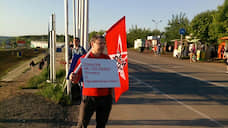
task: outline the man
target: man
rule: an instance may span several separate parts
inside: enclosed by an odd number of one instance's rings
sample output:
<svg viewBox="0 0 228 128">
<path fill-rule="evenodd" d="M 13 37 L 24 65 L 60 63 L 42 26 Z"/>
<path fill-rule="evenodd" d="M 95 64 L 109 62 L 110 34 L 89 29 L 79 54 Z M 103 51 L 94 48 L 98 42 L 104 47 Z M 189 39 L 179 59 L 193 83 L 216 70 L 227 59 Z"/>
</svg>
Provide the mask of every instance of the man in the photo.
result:
<svg viewBox="0 0 228 128">
<path fill-rule="evenodd" d="M 111 88 L 83 88 L 82 95 L 82 100 L 80 108 L 79 118 L 77 126 L 77 128 L 87 128 L 88 125 L 92 115 L 96 110 L 96 128 L 105 128 L 106 122 L 107 124 L 108 119 L 112 106 L 112 98 L 113 89 Z M 103 54 L 103 53 L 105 46 L 105 40 L 103 36 L 93 36 L 91 40 L 91 52 L 88 57 L 88 58 L 105 59 L 110 59 L 108 55 Z M 70 78 L 74 84 L 76 82 L 81 78 L 82 73 L 82 69 L 81 68 L 77 74 L 71 73 Z M 78 66 L 80 63 L 80 58 L 77 64 Z M 82 58 L 86 57 L 85 56 L 85 55 L 81 57 Z"/>
<path fill-rule="evenodd" d="M 67 79 L 69 79 L 69 75 L 72 73 L 75 66 L 77 62 L 79 57 L 80 57 L 87 52 L 85 50 L 84 48 L 80 46 L 80 40 L 77 36 L 75 39 L 74 37 L 73 44 L 69 46 L 73 48 L 69 49 L 72 51 L 70 51 L 70 55 L 69 57 L 71 65 L 70 64 L 70 69 L 68 73 Z M 80 82 L 82 81 L 80 81 L 76 83 L 71 83 L 72 85 L 71 92 L 72 90 L 72 99 L 74 100 L 81 99 L 81 86 Z"/>
<path fill-rule="evenodd" d="M 80 38 L 76 37 L 75 39 L 74 37 L 73 43 L 74 47 L 72 49 L 70 57 L 70 61 L 71 63 L 72 59 L 76 53 L 77 56 L 78 55 L 82 55 L 86 53 L 86 50 L 82 47 L 80 45 Z"/>
</svg>

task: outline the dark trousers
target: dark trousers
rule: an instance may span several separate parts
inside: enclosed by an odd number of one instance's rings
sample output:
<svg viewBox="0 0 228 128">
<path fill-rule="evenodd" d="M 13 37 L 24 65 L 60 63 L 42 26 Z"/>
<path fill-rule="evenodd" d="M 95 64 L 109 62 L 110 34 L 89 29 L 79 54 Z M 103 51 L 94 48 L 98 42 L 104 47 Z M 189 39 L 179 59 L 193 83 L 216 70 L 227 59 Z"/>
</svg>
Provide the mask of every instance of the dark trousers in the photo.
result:
<svg viewBox="0 0 228 128">
<path fill-rule="evenodd" d="M 87 128 L 87 127 L 92 116 L 95 111 L 96 113 L 96 128 L 105 128 L 106 122 L 107 124 L 108 119 L 112 106 L 112 96 L 110 95 L 106 96 L 84 96 L 82 97 L 82 101 L 80 107 L 79 119 L 78 120 L 77 128 Z"/>
</svg>

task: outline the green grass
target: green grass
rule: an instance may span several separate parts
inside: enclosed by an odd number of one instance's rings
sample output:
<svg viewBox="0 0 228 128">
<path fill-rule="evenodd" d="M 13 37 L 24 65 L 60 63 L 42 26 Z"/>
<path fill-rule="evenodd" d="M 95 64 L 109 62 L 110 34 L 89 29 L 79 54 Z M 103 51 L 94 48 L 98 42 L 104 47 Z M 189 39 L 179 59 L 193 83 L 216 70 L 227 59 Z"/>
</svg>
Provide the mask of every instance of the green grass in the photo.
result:
<svg viewBox="0 0 228 128">
<path fill-rule="evenodd" d="M 44 84 L 46 81 L 48 77 L 48 73 L 46 68 L 44 68 L 40 75 L 35 76 L 30 79 L 27 83 L 27 86 L 23 87 L 19 87 L 22 89 L 38 89 L 44 87 L 42 86 L 46 86 Z"/>
<path fill-rule="evenodd" d="M 32 77 L 28 82 L 26 87 L 21 87 L 21 89 L 38 89 L 40 90 L 38 94 L 39 94 L 52 101 L 55 103 L 68 104 L 70 104 L 70 98 L 64 93 L 64 89 L 62 84 L 65 77 L 65 71 L 64 69 L 60 69 L 56 74 L 56 83 L 47 83 L 46 81 L 48 77 L 48 74 L 47 69 L 43 69 L 42 73 L 39 75 Z"/>
<path fill-rule="evenodd" d="M 68 104 L 72 103 L 70 101 L 69 95 L 68 97 L 64 92 L 64 89 L 62 85 L 60 84 L 62 83 L 58 83 L 56 84 L 46 84 L 46 86 L 41 89 L 40 92 L 41 95 L 49 99 L 55 103 Z"/>
</svg>

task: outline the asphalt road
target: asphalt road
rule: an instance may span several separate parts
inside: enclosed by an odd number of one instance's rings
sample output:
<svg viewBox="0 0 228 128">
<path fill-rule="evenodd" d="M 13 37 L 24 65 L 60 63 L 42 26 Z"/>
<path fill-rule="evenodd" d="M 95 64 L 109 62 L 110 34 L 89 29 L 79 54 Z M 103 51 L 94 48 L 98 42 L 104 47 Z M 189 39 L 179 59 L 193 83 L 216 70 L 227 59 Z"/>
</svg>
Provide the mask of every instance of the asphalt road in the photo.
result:
<svg viewBox="0 0 228 128">
<path fill-rule="evenodd" d="M 228 74 L 225 74 L 225 64 L 207 63 L 194 63 L 190 64 L 188 60 L 181 60 L 170 57 L 157 56 L 147 53 L 140 53 L 130 50 L 128 51 L 129 65 L 129 78 L 130 86 L 129 91 L 122 96 L 117 104 L 114 103 L 107 128 L 193 128 L 228 127 Z M 95 127 L 94 115 L 90 127 Z"/>
</svg>

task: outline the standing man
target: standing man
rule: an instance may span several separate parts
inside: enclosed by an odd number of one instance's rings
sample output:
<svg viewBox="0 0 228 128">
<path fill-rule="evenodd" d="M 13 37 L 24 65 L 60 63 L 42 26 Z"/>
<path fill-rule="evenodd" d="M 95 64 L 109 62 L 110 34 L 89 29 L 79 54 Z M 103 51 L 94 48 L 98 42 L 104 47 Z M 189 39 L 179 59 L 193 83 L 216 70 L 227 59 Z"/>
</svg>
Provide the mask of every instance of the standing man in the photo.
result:
<svg viewBox="0 0 228 128">
<path fill-rule="evenodd" d="M 75 53 L 77 55 L 82 55 L 86 53 L 86 50 L 82 47 L 80 45 L 80 38 L 77 37 L 73 39 L 73 45 L 74 45 L 72 49 L 72 53 L 71 51 L 72 55 L 70 56 L 71 58 L 70 57 L 71 61 L 70 61 L 71 63 L 73 56 L 74 58 Z"/>
<path fill-rule="evenodd" d="M 96 128 L 105 128 L 106 123 L 107 123 L 112 106 L 113 97 L 112 96 L 113 92 L 112 88 L 83 88 L 82 95 L 82 101 L 80 107 L 80 111 L 78 121 L 77 128 L 87 128 L 88 125 L 92 115 L 96 110 Z M 88 57 L 88 58 L 101 59 L 110 59 L 108 55 L 104 54 L 103 52 L 106 46 L 104 37 L 96 35 L 97 36 L 92 37 L 91 42 L 91 52 Z M 82 69 L 81 68 L 77 74 L 71 73 L 70 78 L 73 82 L 77 82 L 81 77 L 82 73 Z M 80 58 L 77 64 L 78 66 L 80 63 Z M 82 58 L 86 57 L 85 56 L 84 54 L 81 58 Z M 83 86 L 84 87 L 84 83 Z"/>
<path fill-rule="evenodd" d="M 73 48 L 70 48 L 71 51 L 68 53 L 70 53 L 69 58 L 71 65 L 70 64 L 70 69 L 68 73 L 67 79 L 69 79 L 69 75 L 72 73 L 75 66 L 79 58 L 80 57 L 86 53 L 85 49 L 84 48 L 80 46 L 80 39 L 77 37 L 73 39 L 73 46 L 71 45 L 69 46 Z M 74 100 L 81 99 L 81 92 L 82 90 L 80 81 L 76 82 L 78 83 L 71 83 L 72 87 L 71 89 L 72 91 L 72 99 Z"/>
</svg>

